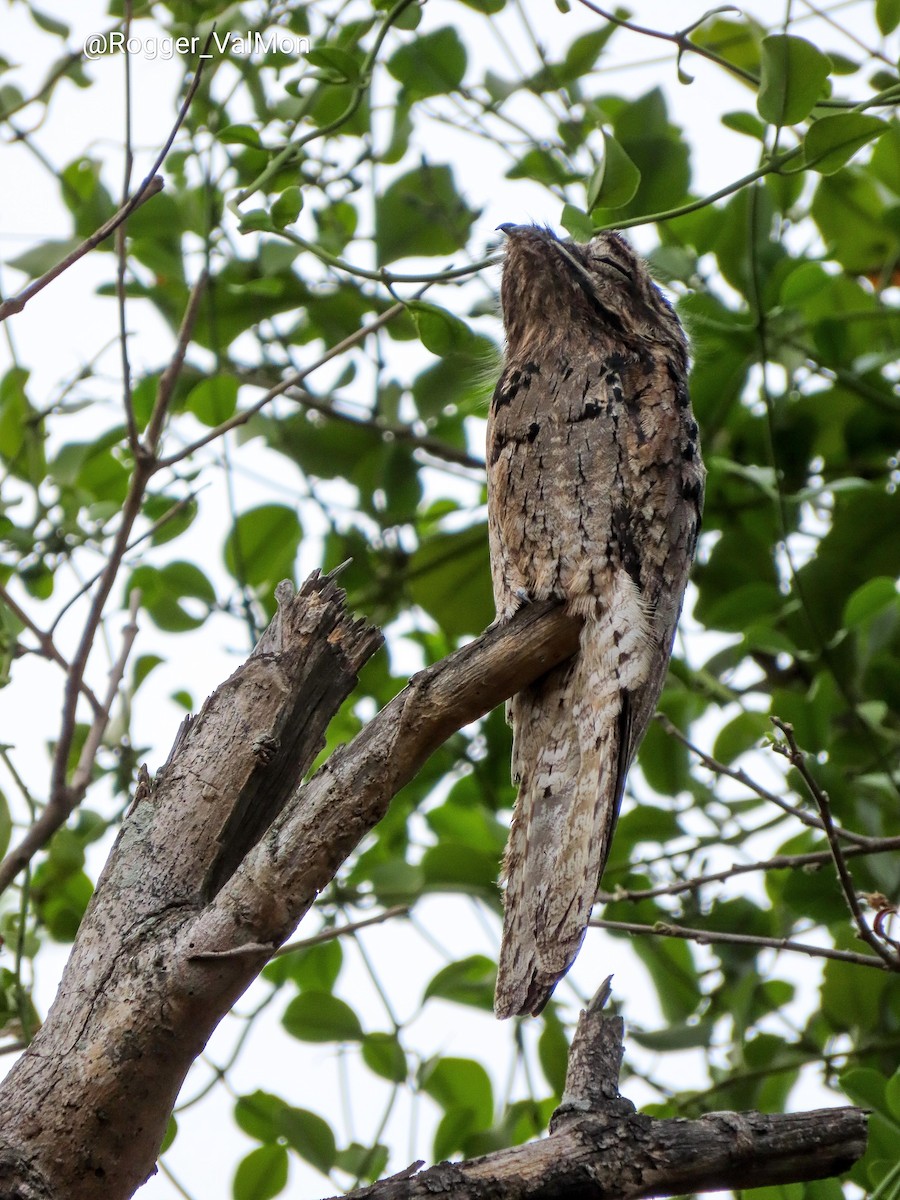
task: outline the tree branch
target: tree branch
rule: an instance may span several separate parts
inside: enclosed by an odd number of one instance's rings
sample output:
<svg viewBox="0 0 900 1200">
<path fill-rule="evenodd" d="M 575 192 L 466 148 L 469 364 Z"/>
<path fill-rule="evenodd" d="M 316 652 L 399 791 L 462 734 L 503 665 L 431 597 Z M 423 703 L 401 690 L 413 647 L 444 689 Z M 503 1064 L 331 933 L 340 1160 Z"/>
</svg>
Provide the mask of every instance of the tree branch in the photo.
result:
<svg viewBox="0 0 900 1200">
<path fill-rule="evenodd" d="M 885 945 L 883 941 L 868 924 L 862 909 L 851 874 L 845 860 L 840 841 L 840 831 L 834 822 L 828 795 L 822 788 L 810 770 L 806 757 L 798 745 L 792 725 L 773 716 L 772 722 L 785 738 L 785 744 L 775 744 L 774 749 L 785 756 L 798 771 L 810 795 L 817 806 L 843 894 L 861 939 L 874 950 L 888 968 L 895 971 L 900 970 L 900 956 Z"/>
<path fill-rule="evenodd" d="M 37 1036 L 0 1087 L 0 1192 L 48 1200 L 93 1200 L 101 1183 L 106 1200 L 126 1200 L 151 1172 L 178 1091 L 189 1068 L 217 1024 L 302 917 L 349 853 L 384 814 L 390 800 L 447 737 L 574 653 L 582 624 L 553 602 L 534 604 L 418 675 L 346 747 L 338 748 L 307 783 L 298 785 L 322 744 L 328 722 L 355 685 L 357 671 L 382 643 L 379 632 L 348 616 L 333 578 L 315 573 L 294 596 L 290 584 L 279 585 L 277 614 L 247 661 L 182 725 L 168 760 L 152 785 L 145 770 L 81 926 L 56 999 Z M 834 1174 L 852 1164 L 864 1148 L 864 1115 L 855 1109 L 787 1116 L 712 1114 L 697 1121 L 655 1120 L 638 1114 L 617 1092 L 623 1026 L 602 1016 L 599 997 L 578 1028 L 565 1095 L 547 1140 L 465 1163 L 408 1171 L 356 1194 L 357 1200 L 449 1196 L 474 1200 L 585 1200 L 607 1200 L 798 1181 Z"/>
<path fill-rule="evenodd" d="M 158 172 L 164 161 L 185 118 L 200 82 L 204 60 L 212 40 L 211 32 L 199 57 L 194 76 L 169 135 L 147 175 L 136 191 L 113 216 L 61 261 L 15 296 L 0 304 L 0 322 L 21 311 L 32 298 L 88 253 L 108 238 L 135 210 L 162 190 L 165 183 Z"/>
<path fill-rule="evenodd" d="M 825 947 L 820 947 L 791 940 L 692 928 L 664 921 L 649 924 L 591 919 L 589 924 L 593 927 L 642 935 L 655 935 L 694 941 L 701 945 L 713 943 L 752 946 L 791 951 L 811 957 L 818 957 L 887 970 L 889 965 L 873 955 L 867 955 Z"/>
<path fill-rule="evenodd" d="M 823 1178 L 846 1171 L 864 1152 L 866 1143 L 866 1114 L 855 1107 L 782 1115 L 726 1112 L 710 1113 L 698 1119 L 655 1119 L 636 1113 L 632 1104 L 618 1093 L 618 1077 L 622 1054 L 622 1019 L 601 1014 L 609 980 L 587 1010 L 583 1011 L 572 1043 L 563 1101 L 551 1120 L 549 1138 L 456 1164 L 442 1163 L 417 1173 L 403 1172 L 352 1194 L 353 1200 L 504 1200 L 625 1200 L 727 1189 L 736 1190 Z"/>
</svg>

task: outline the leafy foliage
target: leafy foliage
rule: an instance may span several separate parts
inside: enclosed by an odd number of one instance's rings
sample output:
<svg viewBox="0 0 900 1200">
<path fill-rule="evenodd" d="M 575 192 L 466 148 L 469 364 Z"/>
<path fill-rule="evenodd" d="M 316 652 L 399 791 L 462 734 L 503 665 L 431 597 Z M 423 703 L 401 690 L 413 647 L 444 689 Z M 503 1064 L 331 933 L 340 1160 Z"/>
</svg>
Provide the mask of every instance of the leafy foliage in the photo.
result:
<svg viewBox="0 0 900 1200">
<path fill-rule="evenodd" d="M 896 958 L 888 910 L 898 897 L 900 649 L 897 345 L 900 341 L 900 146 L 897 3 L 877 1 L 874 28 L 778 24 L 720 11 L 697 23 L 643 92 L 608 70 L 648 51 L 647 34 L 594 14 L 541 10 L 552 49 L 502 0 L 430 8 L 397 3 L 287 6 L 276 29 L 254 6 L 162 0 L 131 27 L 143 37 L 206 37 L 217 16 L 271 40 L 262 48 L 212 56 L 164 167 L 167 188 L 130 214 L 121 247 L 110 237 L 95 250 L 100 330 L 69 377 L 48 389 L 45 362 L 12 356 L 0 379 L 0 683 L 28 696 L 38 655 L 59 671 L 86 656 L 95 701 L 119 646 L 129 602 L 148 618 L 108 726 L 83 694 L 76 720 L 43 701 L 38 719 L 56 771 L 1 748 L 0 851 L 67 785 L 84 801 L 0 898 L 0 1034 L 26 1042 L 39 1021 L 31 968 L 51 941 L 72 941 L 102 859 L 90 847 L 116 829 L 149 740 L 161 760 L 172 731 L 157 714 L 200 702 L 187 645 L 249 647 L 269 615 L 278 580 L 341 564 L 350 607 L 389 630 L 389 654 L 372 662 L 330 732 L 328 752 L 401 688 L 411 668 L 437 660 L 492 621 L 481 455 L 485 409 L 499 356 L 493 218 L 533 214 L 583 239 L 602 226 L 633 228 L 693 338 L 692 393 L 710 476 L 692 603 L 654 726 L 643 745 L 605 877 L 605 921 L 644 928 L 588 935 L 625 957 L 616 995 L 653 994 L 628 1003 L 630 1084 L 649 1111 L 677 1116 L 724 1108 L 781 1109 L 801 1082 L 872 1108 L 872 1146 L 851 1179 L 896 1195 L 900 998 L 872 943 Z M 318 901 L 321 930 L 346 936 L 300 946 L 264 968 L 253 1018 L 274 1004 L 286 1055 L 331 1047 L 378 1099 L 355 1129 L 306 1086 L 275 1095 L 263 1065 L 233 1103 L 236 1125 L 254 1143 L 235 1168 L 234 1197 L 278 1196 L 299 1162 L 343 1188 L 389 1169 L 388 1121 L 400 1096 L 431 1115 L 433 1156 L 475 1155 L 540 1134 L 562 1090 L 574 1005 L 602 968 L 576 969 L 534 1031 L 489 1027 L 513 1066 L 508 1088 L 489 1049 L 452 1054 L 420 1034 L 417 1019 L 490 1021 L 494 946 L 482 939 L 456 951 L 435 910 L 497 922 L 497 868 L 511 803 L 508 730 L 498 712 L 448 740 Z M 48 271 L 115 212 L 121 174 L 116 157 L 87 130 L 43 180 L 60 202 L 59 225 L 8 258 L 7 293 Z M 32 91 L 0 60 L 0 116 L 19 145 L 23 113 L 49 120 L 74 89 L 100 88 L 100 67 L 64 54 Z M 738 79 L 743 106 L 714 115 L 745 170 L 728 175 L 702 136 L 687 135 L 673 117 L 673 92 L 703 70 L 705 80 Z M 870 943 L 837 880 L 818 804 L 840 827 Z M 129 360 L 127 389 L 115 356 L 117 291 L 128 317 L 155 332 Z M 387 910 L 404 930 L 403 952 L 354 924 Z M 69 29 L 47 12 L 22 5 L 56 57 Z M 773 729 L 772 716 L 791 723 L 802 758 Z M 832 1200 L 837 1184 L 812 1184 L 791 1193 Z M 174 55 L 185 81 L 197 68 L 195 52 Z M 278 38 L 311 41 L 305 54 L 279 49 Z M 176 338 L 183 327 L 184 367 L 171 373 Z M 40 318 L 37 298 L 9 324 Z M 438 961 L 421 987 L 413 967 Z M 371 1009 L 348 976 L 375 993 Z"/>
</svg>

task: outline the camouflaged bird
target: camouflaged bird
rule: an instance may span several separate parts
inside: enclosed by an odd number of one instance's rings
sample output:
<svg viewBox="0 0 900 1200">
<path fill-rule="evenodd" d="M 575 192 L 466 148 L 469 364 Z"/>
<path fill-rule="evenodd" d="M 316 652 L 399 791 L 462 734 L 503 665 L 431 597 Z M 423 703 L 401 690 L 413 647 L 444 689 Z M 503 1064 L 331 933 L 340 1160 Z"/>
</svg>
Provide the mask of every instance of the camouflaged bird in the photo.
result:
<svg viewBox="0 0 900 1200">
<path fill-rule="evenodd" d="M 627 774 L 662 689 L 699 528 L 705 475 L 687 388 L 688 348 L 679 320 L 626 240 L 614 232 L 601 233 L 586 244 L 564 241 L 540 227 L 503 225 L 507 240 L 501 295 L 507 346 L 505 366 L 493 397 L 487 434 L 490 557 L 498 620 L 507 620 L 528 600 L 565 599 L 569 610 L 584 616 L 579 653 L 512 698 L 507 711 L 513 730 L 513 773 L 519 789 L 505 859 L 505 916 L 495 1001 L 498 1017 L 540 1012 L 580 948 L 609 849 Z"/>
</svg>

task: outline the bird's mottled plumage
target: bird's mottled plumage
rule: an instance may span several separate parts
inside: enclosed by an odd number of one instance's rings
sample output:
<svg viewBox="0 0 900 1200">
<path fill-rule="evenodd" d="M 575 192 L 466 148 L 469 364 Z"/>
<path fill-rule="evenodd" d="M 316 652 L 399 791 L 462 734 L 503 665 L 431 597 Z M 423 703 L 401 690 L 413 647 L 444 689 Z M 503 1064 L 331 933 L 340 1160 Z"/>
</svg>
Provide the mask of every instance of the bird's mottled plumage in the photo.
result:
<svg viewBox="0 0 900 1200">
<path fill-rule="evenodd" d="M 677 317 L 626 240 L 615 232 L 602 233 L 585 245 L 560 240 L 542 227 L 508 225 L 501 294 L 507 342 L 506 364 L 493 396 L 487 436 L 490 555 L 498 619 L 508 619 L 529 599 L 564 598 L 585 620 L 579 653 L 512 698 L 508 711 L 514 734 L 513 771 L 519 791 L 506 854 L 505 918 L 495 1005 L 499 1017 L 540 1011 L 579 950 L 608 853 L 626 776 L 662 689 L 699 526 L 704 476 L 687 387 L 688 345 Z"/>
</svg>

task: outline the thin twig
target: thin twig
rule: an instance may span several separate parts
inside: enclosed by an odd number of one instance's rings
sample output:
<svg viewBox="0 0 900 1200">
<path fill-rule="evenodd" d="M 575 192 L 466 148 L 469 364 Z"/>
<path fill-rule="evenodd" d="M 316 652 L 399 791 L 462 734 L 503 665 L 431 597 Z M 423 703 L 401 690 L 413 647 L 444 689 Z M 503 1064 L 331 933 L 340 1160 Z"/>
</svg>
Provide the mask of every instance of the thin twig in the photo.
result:
<svg viewBox="0 0 900 1200">
<path fill-rule="evenodd" d="M 147 175 L 132 197 L 103 225 L 59 263 L 12 298 L 0 303 L 0 321 L 21 311 L 34 296 L 112 234 L 134 211 L 162 189 L 164 185 L 163 179 L 157 173 L 162 165 L 186 116 L 201 79 L 204 60 L 212 40 L 214 29 L 209 35 L 199 58 L 193 79 L 169 135 Z"/>
<path fill-rule="evenodd" d="M 163 177 L 155 175 L 145 180 L 127 203 L 123 206 L 103 225 L 62 260 L 15 296 L 0 303 L 0 322 L 20 312 L 32 298 L 107 238 L 139 207 L 161 191 L 164 185 Z"/>
<path fill-rule="evenodd" d="M 818 957 L 886 970 L 890 967 L 879 957 L 801 943 L 792 940 L 697 929 L 662 921 L 648 924 L 591 919 L 590 926 L 614 931 L 645 935 L 656 935 L 694 941 L 700 944 L 715 943 L 752 946 L 797 952 L 812 957 Z"/>
<path fill-rule="evenodd" d="M 230 202 L 229 206 L 236 215 L 240 215 L 239 206 L 289 163 L 296 160 L 302 147 L 315 140 L 337 132 L 355 113 L 362 102 L 365 93 L 370 87 L 372 72 L 382 45 L 390 29 L 404 10 L 409 7 L 413 0 L 397 0 L 386 14 L 376 32 L 372 46 L 361 64 L 358 78 L 347 106 L 335 119 L 309 131 L 295 141 L 289 142 L 278 152 L 271 155 L 268 162 L 259 175 Z"/>
<path fill-rule="evenodd" d="M 175 351 L 160 379 L 152 412 L 145 433 L 141 449 L 141 455 L 151 460 L 154 471 L 166 464 L 156 459 L 156 453 L 167 413 L 171 402 L 174 389 L 182 370 L 186 353 L 198 315 L 200 302 L 205 292 L 208 281 L 207 271 L 203 270 L 192 288 L 178 334 Z"/>
<path fill-rule="evenodd" d="M 128 336 L 126 320 L 126 291 L 127 251 L 124 221 L 116 231 L 116 252 L 117 260 L 116 293 L 118 314 L 123 386 L 123 403 L 126 419 L 128 441 L 133 455 L 137 454 L 139 441 L 132 397 L 131 372 L 128 349 Z M 131 55 L 127 52 L 124 56 L 125 90 L 125 110 L 124 114 L 125 132 L 124 174 L 122 190 L 122 204 L 127 203 L 133 167 L 131 106 L 132 102 L 131 77 Z M 132 0 L 126 0 L 124 7 L 124 35 L 127 42 L 130 33 L 132 17 Z"/>
<path fill-rule="evenodd" d="M 68 674 L 72 667 L 55 645 L 51 634 L 40 629 L 9 593 L 5 586 L 0 582 L 0 601 L 7 606 L 19 622 L 32 633 L 38 642 L 39 650 L 43 656 L 56 663 Z M 99 711 L 101 704 L 88 685 L 82 681 L 81 691 L 95 712 Z"/>
<path fill-rule="evenodd" d="M 498 265 L 502 260 L 502 255 L 493 255 L 467 266 L 451 268 L 438 272 L 428 272 L 415 274 L 393 273 L 384 268 L 374 269 L 367 269 L 348 262 L 298 235 L 294 231 L 285 229 L 277 231 L 282 237 L 313 255 L 326 265 L 352 276 L 381 283 L 386 286 L 409 283 L 424 283 L 437 284 L 463 278 L 478 273 L 488 267 Z"/>
<path fill-rule="evenodd" d="M 408 444 L 436 458 L 473 470 L 484 471 L 485 460 L 452 446 L 438 438 L 423 434 L 418 434 L 407 425 L 386 421 L 377 417 L 357 417 L 337 409 L 334 405 L 299 388 L 287 393 L 288 399 L 294 399 L 305 407 L 334 420 L 369 429 L 381 436 L 383 440 L 391 440 Z"/>
<path fill-rule="evenodd" d="M 888 949 L 867 922 L 840 844 L 839 831 L 833 820 L 829 797 L 810 771 L 806 756 L 798 745 L 792 725 L 773 716 L 772 722 L 785 738 L 785 744 L 775 744 L 774 749 L 785 756 L 800 775 L 810 795 L 818 809 L 844 896 L 860 936 L 891 969 L 900 971 L 900 957 L 893 951 Z"/>
<path fill-rule="evenodd" d="M 121 647 L 119 656 L 110 672 L 107 691 L 102 710 L 96 716 L 90 728 L 70 785 L 71 792 L 78 800 L 83 795 L 91 778 L 95 758 L 108 724 L 112 707 L 118 694 L 129 656 L 138 632 L 137 615 L 140 603 L 140 593 L 138 589 L 131 591 L 129 607 L 129 620 L 123 630 Z"/>
<path fill-rule="evenodd" d="M 267 392 L 258 402 L 233 416 L 175 454 L 158 461 L 159 469 L 171 467 L 189 457 L 206 445 L 216 440 L 229 431 L 246 423 L 274 399 L 300 383 L 313 372 L 329 361 L 364 341 L 366 337 L 405 311 L 406 305 L 399 303 L 390 307 L 372 321 L 346 337 L 326 352 L 311 365 L 291 375 Z"/>
<path fill-rule="evenodd" d="M 740 9 L 733 5 L 725 5 L 707 12 L 698 20 L 684 28 L 670 33 L 635 24 L 629 20 L 601 8 L 590 0 L 578 0 L 582 5 L 613 24 L 643 36 L 668 42 L 677 48 L 677 63 L 680 70 L 680 60 L 685 53 L 692 53 L 706 59 L 754 87 L 759 89 L 761 81 L 758 76 L 710 49 L 691 41 L 689 35 L 714 14 L 730 11 L 740 13 Z M 859 107 L 851 102 L 822 97 L 817 103 L 818 107 L 845 110 Z M 877 103 L 882 101 L 880 92 Z M 893 88 L 884 90 L 893 92 Z"/>
<path fill-rule="evenodd" d="M 705 752 L 693 743 L 664 714 L 658 714 L 657 718 L 666 733 L 680 741 L 702 764 L 715 774 L 730 778 L 748 788 L 761 798 L 773 804 L 808 827 L 824 831 L 824 825 L 820 818 L 813 816 L 757 783 L 742 769 L 732 768 L 720 762 Z M 877 848 L 881 840 L 842 829 L 838 829 L 836 834 L 851 844 L 870 849 Z"/>
<path fill-rule="evenodd" d="M 71 663 L 64 693 L 62 720 L 53 760 L 50 798 L 44 811 L 19 844 L 0 864 L 0 893 L 46 841 L 65 821 L 82 796 L 66 779 L 69 757 L 75 732 L 77 703 L 87 663 L 106 603 L 122 563 L 134 523 L 139 514 L 148 482 L 159 466 L 154 452 L 192 330 L 204 282 L 202 277 L 193 289 L 179 335 L 179 340 L 172 361 L 160 380 L 153 412 L 147 428 L 146 443 L 136 460 L 124 506 L 121 521 L 88 613 L 76 653 Z"/>
<path fill-rule="evenodd" d="M 706 885 L 723 882 L 740 875 L 773 870 L 798 869 L 823 865 L 832 860 L 831 850 L 792 855 L 781 855 L 747 864 L 735 864 L 721 871 L 698 876 L 686 880 L 644 889 L 634 889 L 616 888 L 611 891 L 597 891 L 596 901 L 607 903 L 622 901 L 635 902 L 665 896 L 697 891 Z M 885 853 L 900 848 L 900 837 L 878 839 L 878 846 L 851 846 L 844 851 L 845 857 Z"/>
<path fill-rule="evenodd" d="M 70 785 L 62 790 L 54 792 L 44 810 L 32 823 L 16 848 L 0 862 L 0 894 L 62 825 L 82 798 L 90 781 L 95 757 L 108 723 L 111 709 L 116 697 L 137 632 L 136 615 L 140 595 L 135 590 L 131 598 L 129 621 L 123 631 L 123 642 L 119 657 L 110 672 L 108 687 L 104 703 L 92 722 Z"/>
<path fill-rule="evenodd" d="M 197 497 L 196 491 L 177 501 L 145 531 L 128 543 L 125 549 L 125 554 L 129 554 L 140 544 L 153 536 L 188 506 Z M 56 629 L 64 616 L 77 601 L 90 590 L 102 576 L 106 567 L 103 567 L 87 580 L 65 603 L 59 611 L 53 621 L 48 636 Z M 99 708 L 99 700 L 94 702 Z"/>
<path fill-rule="evenodd" d="M 713 14 L 727 11 L 740 12 L 736 6 L 726 5 L 704 14 L 702 18 L 681 30 L 670 33 L 638 25 L 624 18 L 600 8 L 590 0 L 580 0 L 583 6 L 613 24 L 644 36 L 669 42 L 677 47 L 679 60 L 684 52 L 695 53 L 732 73 L 745 82 L 758 87 L 760 80 L 755 74 L 739 66 L 713 51 L 690 41 L 688 35 Z"/>
<path fill-rule="evenodd" d="M 370 917 L 324 930 L 314 935 L 288 943 L 279 948 L 272 957 L 276 958 L 305 948 L 333 940 L 340 937 L 350 935 L 363 928 L 383 923 L 396 917 L 409 916 L 410 906 L 406 905 L 396 905 Z"/>
</svg>

